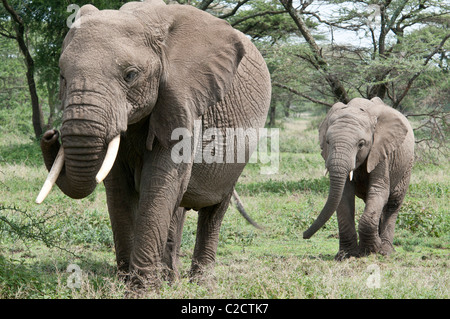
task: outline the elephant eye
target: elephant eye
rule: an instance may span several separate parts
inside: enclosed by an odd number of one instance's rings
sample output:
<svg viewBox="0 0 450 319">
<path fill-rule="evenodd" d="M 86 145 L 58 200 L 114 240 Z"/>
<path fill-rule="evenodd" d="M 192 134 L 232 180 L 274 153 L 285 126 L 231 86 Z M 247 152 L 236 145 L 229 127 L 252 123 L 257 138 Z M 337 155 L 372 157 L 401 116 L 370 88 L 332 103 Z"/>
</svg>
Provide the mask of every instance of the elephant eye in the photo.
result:
<svg viewBox="0 0 450 319">
<path fill-rule="evenodd" d="M 127 71 L 124 76 L 124 80 L 129 83 L 133 82 L 137 77 L 138 73 L 137 70 L 133 69 Z"/>
<path fill-rule="evenodd" d="M 360 149 L 362 149 L 364 147 L 365 143 L 364 139 L 363 141 L 362 139 L 360 142 L 359 140 L 358 147 Z"/>
</svg>

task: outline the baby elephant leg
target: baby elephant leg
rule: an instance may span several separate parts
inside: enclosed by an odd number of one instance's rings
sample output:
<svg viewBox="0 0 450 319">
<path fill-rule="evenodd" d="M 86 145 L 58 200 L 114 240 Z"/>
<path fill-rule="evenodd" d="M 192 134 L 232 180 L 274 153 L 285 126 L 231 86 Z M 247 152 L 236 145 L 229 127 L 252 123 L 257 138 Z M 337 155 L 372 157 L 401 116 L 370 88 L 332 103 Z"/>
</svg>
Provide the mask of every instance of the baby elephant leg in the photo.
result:
<svg viewBox="0 0 450 319">
<path fill-rule="evenodd" d="M 352 256 L 358 256 L 358 250 L 357 235 L 355 227 L 355 195 L 354 184 L 347 182 L 345 186 L 343 195 L 340 203 L 337 209 L 337 214 L 339 230 L 339 250 L 336 256 L 335 255 L 335 260 L 339 261 Z"/>
<path fill-rule="evenodd" d="M 380 219 L 385 206 L 388 200 L 389 194 L 389 190 L 383 190 L 383 191 L 370 194 L 367 199 L 364 212 L 359 221 L 359 244 L 360 254 L 363 256 L 372 253 L 380 252 L 382 243 L 379 233 Z"/>
<path fill-rule="evenodd" d="M 404 177 L 391 194 L 385 207 L 380 221 L 379 232 L 382 243 L 381 248 L 379 252 L 384 255 L 388 255 L 395 251 L 393 244 L 394 231 L 397 217 L 404 199 L 408 187 L 409 181 L 409 175 Z"/>
</svg>

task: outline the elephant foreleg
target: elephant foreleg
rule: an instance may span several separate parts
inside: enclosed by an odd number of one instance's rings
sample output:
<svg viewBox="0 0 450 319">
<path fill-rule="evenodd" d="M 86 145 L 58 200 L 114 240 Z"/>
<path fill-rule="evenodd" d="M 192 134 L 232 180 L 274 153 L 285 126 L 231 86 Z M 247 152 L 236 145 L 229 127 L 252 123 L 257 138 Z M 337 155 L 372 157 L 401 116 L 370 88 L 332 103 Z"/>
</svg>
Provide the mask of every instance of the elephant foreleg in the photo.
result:
<svg viewBox="0 0 450 319">
<path fill-rule="evenodd" d="M 388 163 L 386 161 L 379 164 L 370 174 L 368 190 L 365 200 L 365 209 L 359 221 L 359 240 L 360 254 L 365 255 L 379 252 L 381 248 L 381 239 L 379 235 L 379 231 L 380 219 L 385 206 L 388 202 L 390 186 Z"/>
<path fill-rule="evenodd" d="M 204 280 L 204 276 L 209 267 L 214 264 L 219 238 L 219 233 L 222 221 L 230 202 L 232 191 L 223 200 L 223 201 L 215 205 L 203 208 L 199 210 L 198 217 L 197 233 L 190 273 L 191 280 L 194 281 L 200 282 Z"/>
<path fill-rule="evenodd" d="M 341 260 L 349 257 L 358 255 L 358 250 L 357 235 L 355 227 L 355 187 L 353 183 L 347 181 L 344 189 L 342 198 L 340 203 L 337 209 L 337 213 L 339 232 L 339 251 L 335 257 L 336 260 Z"/>
<path fill-rule="evenodd" d="M 134 221 L 134 216 L 136 212 L 138 203 L 138 195 L 132 186 L 132 178 L 127 178 L 122 169 L 119 161 L 116 162 L 108 176 L 104 181 L 106 192 L 108 209 L 110 217 L 113 233 L 117 263 L 119 274 L 125 275 L 129 272 L 130 256 L 133 245 Z"/>
<path fill-rule="evenodd" d="M 381 215 L 386 204 L 388 200 L 389 193 L 388 190 L 383 190 L 378 194 L 370 196 L 370 193 L 369 193 L 364 212 L 361 217 L 359 223 L 359 236 L 360 242 L 359 244 L 360 254 L 364 256 L 370 253 L 376 253 L 380 251 L 382 243 L 379 233 L 379 228 Z"/>
<path fill-rule="evenodd" d="M 171 150 L 156 145 L 151 152 L 144 155 L 143 165 L 140 186 L 140 194 L 139 205 L 135 221 L 134 243 L 130 261 L 130 270 L 132 274 L 132 285 L 136 288 L 142 288 L 148 285 L 159 286 L 161 265 L 166 245 L 169 235 L 169 230 L 172 216 L 178 207 L 188 184 L 192 163 L 175 164 L 171 158 Z"/>
</svg>

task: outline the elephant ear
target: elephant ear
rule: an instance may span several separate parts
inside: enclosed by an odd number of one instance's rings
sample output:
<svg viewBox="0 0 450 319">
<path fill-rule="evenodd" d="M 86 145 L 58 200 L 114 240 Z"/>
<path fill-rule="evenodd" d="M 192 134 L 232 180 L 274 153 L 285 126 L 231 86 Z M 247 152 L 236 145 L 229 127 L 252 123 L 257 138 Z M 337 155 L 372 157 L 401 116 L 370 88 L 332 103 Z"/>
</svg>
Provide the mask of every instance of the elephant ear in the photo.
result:
<svg viewBox="0 0 450 319">
<path fill-rule="evenodd" d="M 156 42 L 162 54 L 164 79 L 160 85 L 158 99 L 150 117 L 149 132 L 147 140 L 147 148 L 151 149 L 154 137 L 166 148 L 170 147 L 176 140 L 172 142 L 171 137 L 173 130 L 177 128 L 186 128 L 192 133 L 194 121 L 203 115 L 207 108 L 222 100 L 230 89 L 239 64 L 246 51 L 238 34 L 227 22 L 191 6 L 177 5 L 166 5 L 162 0 L 153 0 L 147 2 L 134 4 L 136 12 L 146 25 L 148 23 L 151 42 Z"/>
<path fill-rule="evenodd" d="M 320 144 L 321 152 L 322 157 L 326 160 L 327 156 L 327 153 L 325 137 L 328 126 L 328 121 L 326 117 L 321 123 L 319 127 L 319 140 Z"/>
<path fill-rule="evenodd" d="M 402 145 L 408 131 L 408 128 L 402 115 L 397 111 L 386 105 L 378 98 L 371 99 L 375 104 L 368 111 L 376 117 L 376 122 L 373 140 L 373 144 L 367 159 L 367 170 L 369 174 L 378 164 L 386 159 L 388 155 L 395 151 L 398 147 Z"/>
<path fill-rule="evenodd" d="M 328 112 L 326 117 L 325 118 L 321 123 L 319 127 L 319 139 L 321 151 L 321 154 L 324 159 L 327 160 L 328 154 L 328 150 L 326 140 L 326 133 L 328 129 L 329 121 L 332 116 L 336 111 L 345 107 L 346 107 L 346 105 L 340 102 L 337 103 L 336 102 Z"/>
</svg>

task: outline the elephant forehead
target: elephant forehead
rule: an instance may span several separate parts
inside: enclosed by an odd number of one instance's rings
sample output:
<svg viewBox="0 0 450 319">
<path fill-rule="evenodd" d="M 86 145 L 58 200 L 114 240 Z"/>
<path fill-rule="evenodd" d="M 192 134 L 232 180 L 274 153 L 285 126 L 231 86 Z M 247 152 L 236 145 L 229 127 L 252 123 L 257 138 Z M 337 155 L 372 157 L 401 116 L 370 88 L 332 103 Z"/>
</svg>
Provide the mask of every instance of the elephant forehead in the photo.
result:
<svg viewBox="0 0 450 319">
<path fill-rule="evenodd" d="M 127 22 L 130 17 L 126 14 L 118 14 L 114 13 L 113 17 L 121 18 L 118 20 L 113 20 L 106 19 L 106 15 L 90 15 L 81 20 L 81 27 L 71 29 L 70 39 L 60 58 L 60 67 L 69 72 L 73 69 L 73 74 L 82 72 L 85 68 L 87 73 L 92 72 L 97 69 L 107 71 L 104 65 L 108 64 L 109 66 L 122 65 L 125 67 L 128 62 L 135 64 L 142 64 L 147 62 L 145 57 L 148 57 L 148 50 L 145 46 L 145 37 L 144 30 L 141 24 L 137 23 L 125 23 L 124 18 Z"/>
<path fill-rule="evenodd" d="M 90 28 L 95 29 L 102 29 L 106 33 L 112 36 L 116 32 L 118 31 L 122 33 L 132 33 L 138 31 L 143 31 L 144 27 L 142 23 L 133 15 L 126 12 L 115 10 L 102 10 L 90 15 L 85 16 L 81 16 L 80 27 L 74 29 L 81 30 Z"/>
<path fill-rule="evenodd" d="M 116 50 L 131 44 L 141 44 L 145 42 L 145 37 L 144 26 L 132 15 L 114 10 L 104 10 L 87 16 L 81 16 L 79 27 L 73 27 L 67 36 L 70 38 L 70 45 L 77 49 L 84 49 L 104 47 L 110 50 Z"/>
<path fill-rule="evenodd" d="M 362 98 L 353 98 L 348 104 L 348 106 L 354 108 L 358 108 L 363 109 L 372 107 L 375 104 L 370 100 L 369 100 Z"/>
<path fill-rule="evenodd" d="M 335 125 L 340 126 L 347 126 L 350 128 L 365 128 L 370 127 L 370 118 L 366 112 L 364 111 L 355 112 L 355 110 L 350 110 L 350 108 L 344 108 L 346 109 L 339 110 L 330 116 L 329 123 L 331 127 Z"/>
</svg>

